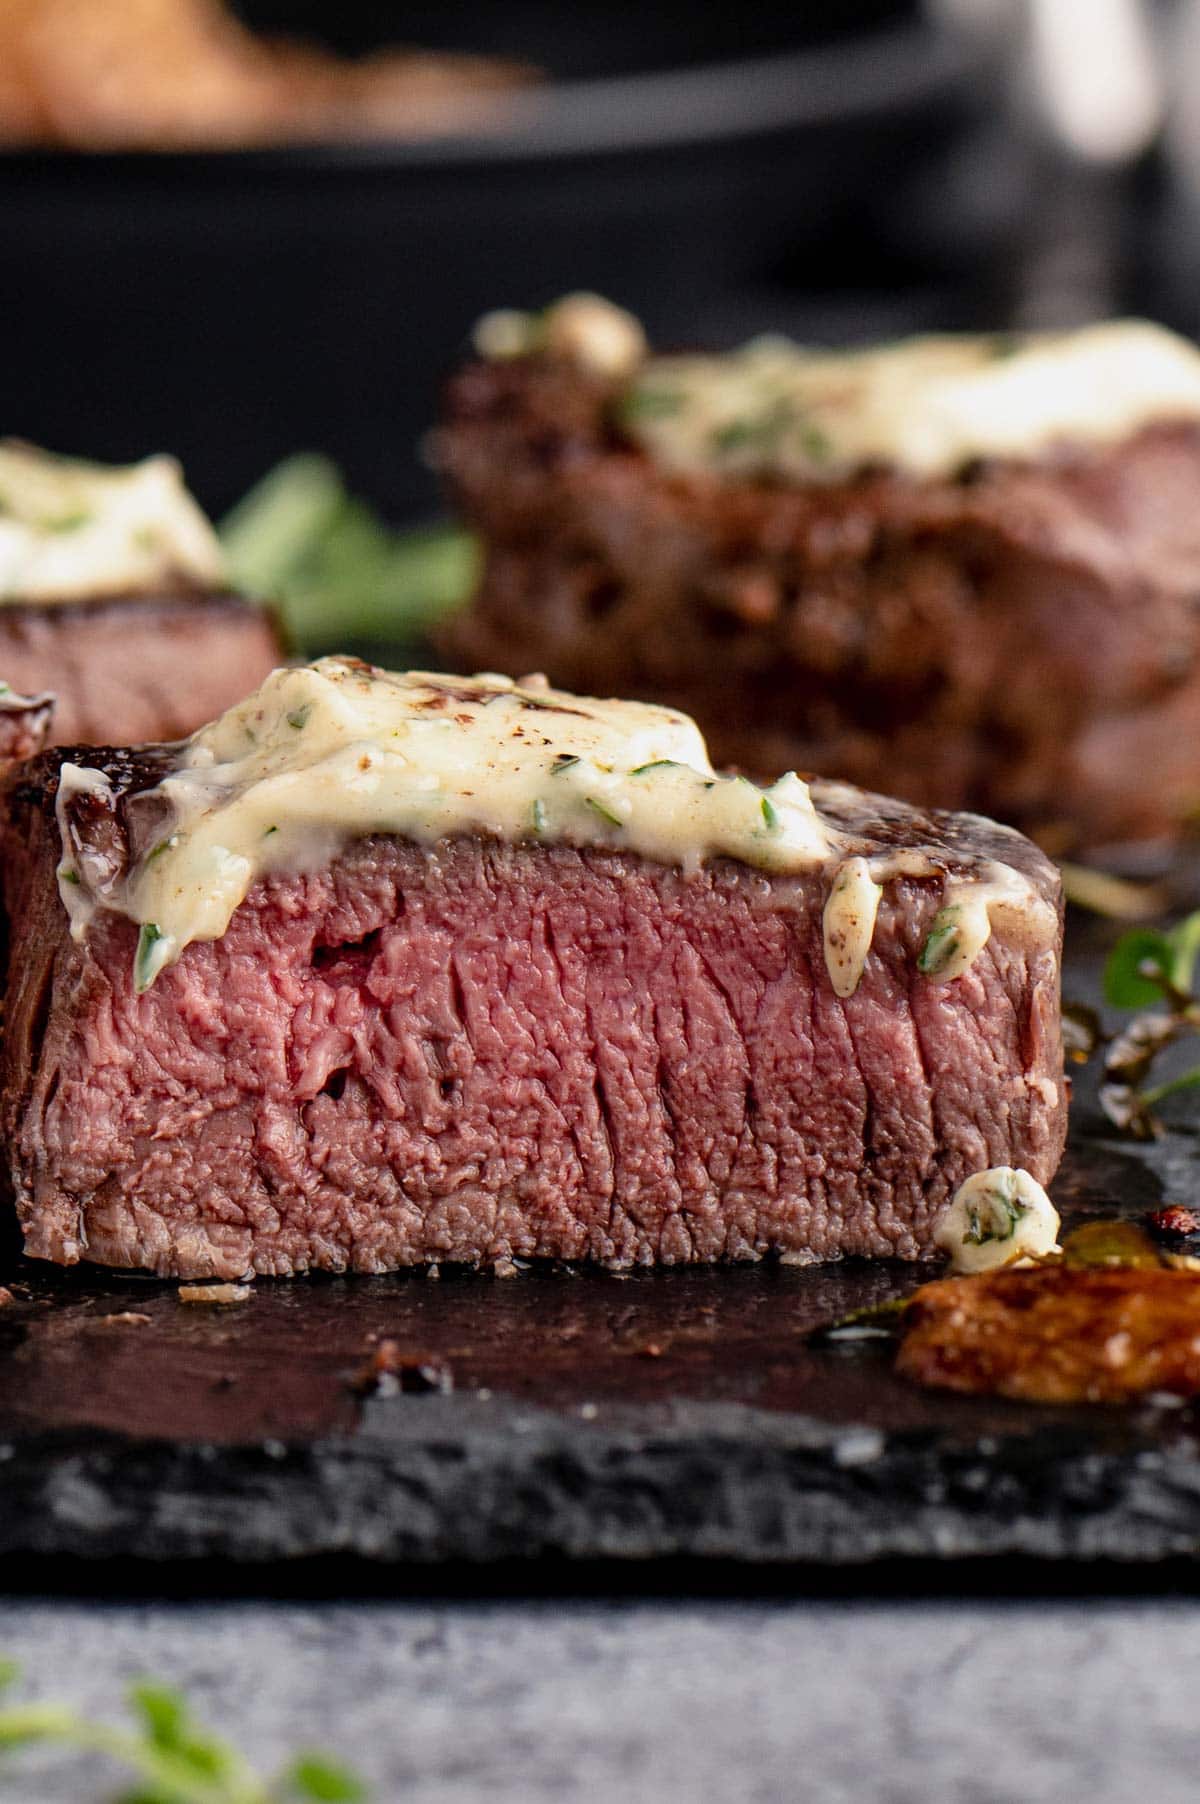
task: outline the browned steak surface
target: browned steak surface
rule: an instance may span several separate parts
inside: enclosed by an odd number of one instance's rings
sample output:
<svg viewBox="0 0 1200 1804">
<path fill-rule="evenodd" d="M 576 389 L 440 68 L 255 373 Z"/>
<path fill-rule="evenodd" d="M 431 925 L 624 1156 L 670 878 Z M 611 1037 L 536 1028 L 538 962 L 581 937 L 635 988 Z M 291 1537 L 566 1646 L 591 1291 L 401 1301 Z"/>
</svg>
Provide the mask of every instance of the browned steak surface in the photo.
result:
<svg viewBox="0 0 1200 1804">
<path fill-rule="evenodd" d="M 0 676 L 15 689 L 33 695 L 49 689 L 57 697 L 51 735 L 53 743 L 133 743 L 177 739 L 199 728 L 253 689 L 286 656 L 277 625 L 269 612 L 232 593 L 181 589 L 175 592 L 130 594 L 51 604 L 15 603 L 0 606 Z"/>
<path fill-rule="evenodd" d="M 965 1175 L 1005 1162 L 1050 1179 L 1065 1136 L 1056 946 L 1030 941 L 1010 919 L 962 978 L 943 986 L 918 973 L 917 957 L 942 894 L 938 875 L 888 882 L 863 980 L 847 1000 L 836 997 L 824 967 L 821 918 L 830 872 L 778 877 L 720 860 L 691 875 L 620 852 L 457 838 L 430 847 L 392 838 L 361 839 L 324 870 L 258 882 L 219 941 L 194 944 L 139 997 L 131 986 L 135 925 L 102 910 L 81 942 L 72 940 L 54 877 L 62 853 L 53 807 L 62 752 L 45 754 L 9 779 L 3 865 L 12 936 L 5 987 L 9 1026 L 0 1065 L 0 1124 L 28 1252 L 65 1263 L 86 1259 L 197 1278 L 541 1257 L 634 1264 L 859 1254 L 913 1257 L 928 1247 L 933 1220 Z M 1042 897 L 1057 905 L 1057 875 L 1033 847 L 985 821 L 919 816 L 841 787 L 814 786 L 815 800 L 874 843 L 926 843 L 934 869 L 996 854 L 1026 869 Z M 118 871 L 133 838 L 153 829 L 127 795 L 163 773 L 163 754 L 90 753 L 113 780 L 115 804 L 73 796 L 69 829 Z"/>
<path fill-rule="evenodd" d="M 1200 797 L 1200 431 L 1190 425 L 1151 426 L 1112 449 L 1063 451 L 1034 463 L 978 463 L 948 482 L 873 470 L 843 482 L 798 486 L 664 474 L 610 424 L 614 389 L 563 361 L 470 362 L 450 384 L 436 452 L 456 502 L 486 541 L 486 570 L 473 607 L 443 630 L 442 649 L 463 665 L 514 673 L 540 668 L 562 686 L 664 701 L 697 717 L 716 761 L 771 775 L 785 767 L 819 770 L 929 806 L 975 809 L 1032 830 L 1054 849 L 1173 833 Z"/>
</svg>

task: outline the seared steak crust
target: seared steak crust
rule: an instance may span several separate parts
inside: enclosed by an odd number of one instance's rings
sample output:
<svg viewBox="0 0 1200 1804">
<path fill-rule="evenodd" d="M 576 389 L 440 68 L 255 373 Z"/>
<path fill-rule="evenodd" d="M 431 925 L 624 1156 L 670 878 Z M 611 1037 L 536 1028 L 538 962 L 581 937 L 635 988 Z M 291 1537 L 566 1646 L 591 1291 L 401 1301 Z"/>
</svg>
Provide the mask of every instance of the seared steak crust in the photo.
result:
<svg viewBox="0 0 1200 1804">
<path fill-rule="evenodd" d="M 814 768 L 930 806 L 973 809 L 1022 825 L 1055 849 L 1173 833 L 1200 801 L 1200 431 L 1189 423 L 1151 426 L 1111 449 L 1064 449 L 1035 463 L 979 462 L 948 482 L 869 470 L 850 480 L 806 487 L 664 474 L 611 424 L 614 388 L 564 362 L 469 363 L 451 382 L 435 450 L 454 499 L 486 543 L 486 569 L 474 606 L 443 629 L 442 651 L 463 665 L 518 673 L 535 667 L 563 686 L 663 701 L 698 718 L 716 761 L 756 772 Z"/>
<path fill-rule="evenodd" d="M 139 998 L 131 986 L 136 926 L 102 911 L 82 941 L 72 941 L 54 882 L 61 851 L 54 809 L 59 764 L 74 755 L 109 773 L 115 800 L 73 796 L 69 825 L 119 864 L 141 829 L 126 793 L 163 773 L 163 753 L 47 753 L 12 776 L 7 791 L 4 872 L 13 939 L 7 977 L 8 1032 L 0 1060 L 0 1124 L 28 1252 L 65 1263 L 85 1259 L 188 1277 L 401 1267 L 431 1261 L 493 1262 L 515 1256 L 597 1260 L 614 1267 L 762 1257 L 915 1256 L 928 1248 L 935 1216 L 970 1171 L 1011 1162 L 1048 1181 L 1060 1157 L 1066 1122 L 1058 1016 L 1058 948 L 998 930 L 965 977 L 939 987 L 915 966 L 943 889 L 939 876 L 889 881 L 862 983 L 841 1001 L 824 971 L 821 918 L 830 872 L 777 877 L 721 860 L 692 875 L 615 851 L 456 838 L 428 847 L 392 838 L 362 839 L 322 871 L 258 882 L 219 941 L 194 944 Z M 1057 902 L 1057 875 L 1034 848 L 987 822 L 922 817 L 841 788 L 815 786 L 815 800 L 880 843 L 927 840 L 932 864 L 954 869 L 972 853 L 1021 863 L 1045 900 Z"/>
<path fill-rule="evenodd" d="M 176 590 L 106 596 L 48 604 L 14 602 L 0 607 L 0 676 L 15 689 L 32 695 L 48 689 L 57 697 L 51 734 L 54 743 L 135 743 L 176 739 L 198 729 L 254 688 L 286 656 L 278 625 L 271 613 L 235 594 L 180 587 Z"/>
</svg>

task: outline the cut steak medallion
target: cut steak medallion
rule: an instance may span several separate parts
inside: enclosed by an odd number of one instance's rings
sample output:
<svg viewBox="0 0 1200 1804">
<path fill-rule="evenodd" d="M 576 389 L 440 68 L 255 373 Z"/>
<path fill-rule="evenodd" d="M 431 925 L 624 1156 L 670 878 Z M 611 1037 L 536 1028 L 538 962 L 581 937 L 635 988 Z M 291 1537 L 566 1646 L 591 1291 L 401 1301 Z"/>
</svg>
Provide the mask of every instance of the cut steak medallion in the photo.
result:
<svg viewBox="0 0 1200 1804">
<path fill-rule="evenodd" d="M 13 686 L 35 693 L 45 687 L 55 694 L 51 739 L 58 743 L 164 740 L 187 735 L 256 686 L 286 655 L 278 624 L 270 610 L 228 591 L 179 590 L 169 593 L 133 593 L 51 604 L 15 603 L 0 606 L 0 671 Z"/>
<path fill-rule="evenodd" d="M 194 938 L 138 993 L 139 925 L 102 901 L 74 939 L 55 870 L 84 871 L 96 897 L 116 896 L 131 859 L 162 831 L 160 779 L 177 766 L 177 750 L 47 752 L 7 782 L 4 871 L 11 936 L 0 1100 L 16 1204 L 28 1253 L 67 1264 L 84 1259 L 194 1279 L 541 1257 L 629 1265 L 928 1253 L 937 1216 L 970 1172 L 1010 1163 L 1047 1182 L 1061 1157 L 1066 1117 L 1058 1013 L 1059 892 L 1056 872 L 1030 843 L 977 817 L 927 816 L 837 784 L 812 784 L 812 803 L 838 854 L 788 873 L 718 856 L 689 869 L 608 844 L 539 843 L 465 831 L 432 840 L 372 833 L 350 837 L 312 869 L 260 872 L 215 939 Z M 990 937 L 958 976 L 946 981 L 947 900 L 1004 871 L 1012 902 L 993 911 Z M 887 872 L 856 972 L 845 973 L 863 911 L 837 916 L 831 897 L 869 866 Z M 527 692 L 526 705 L 582 716 L 593 704 Z M 570 778 L 561 751 L 548 766 L 547 792 Z"/>
<path fill-rule="evenodd" d="M 285 654 L 278 625 L 270 611 L 230 591 L 221 547 L 212 528 L 184 486 L 179 465 L 168 457 L 152 457 L 130 467 L 110 467 L 57 456 L 24 444 L 0 439 L 0 678 L 31 696 L 49 690 L 57 697 L 51 737 L 58 743 L 129 743 L 172 739 L 194 731 L 257 685 Z"/>
</svg>

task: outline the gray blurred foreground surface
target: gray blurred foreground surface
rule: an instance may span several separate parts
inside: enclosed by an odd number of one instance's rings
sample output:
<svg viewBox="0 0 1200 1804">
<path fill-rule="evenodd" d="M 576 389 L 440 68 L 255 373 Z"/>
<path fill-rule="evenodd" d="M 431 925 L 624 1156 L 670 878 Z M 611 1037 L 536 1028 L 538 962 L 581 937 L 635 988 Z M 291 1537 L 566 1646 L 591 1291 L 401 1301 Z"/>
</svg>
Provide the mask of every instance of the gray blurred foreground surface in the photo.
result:
<svg viewBox="0 0 1200 1804">
<path fill-rule="evenodd" d="M 0 1603 L 0 1652 L 20 1659 L 37 1694 L 69 1698 L 93 1711 L 116 1711 L 124 1683 L 145 1672 L 184 1685 L 207 1717 L 269 1766 L 300 1745 L 319 1743 L 352 1759 L 374 1783 L 378 1804 L 610 1804 L 799 1804 L 930 1803 L 1116 1803 L 1195 1804 L 1200 1604 L 1168 1599 L 1132 1602 L 535 1602 L 266 1605 L 71 1605 L 18 1601 Z M 37 1760 L 0 1779 L 0 1804 L 86 1804 L 112 1796 L 114 1776 L 86 1764 Z"/>
</svg>

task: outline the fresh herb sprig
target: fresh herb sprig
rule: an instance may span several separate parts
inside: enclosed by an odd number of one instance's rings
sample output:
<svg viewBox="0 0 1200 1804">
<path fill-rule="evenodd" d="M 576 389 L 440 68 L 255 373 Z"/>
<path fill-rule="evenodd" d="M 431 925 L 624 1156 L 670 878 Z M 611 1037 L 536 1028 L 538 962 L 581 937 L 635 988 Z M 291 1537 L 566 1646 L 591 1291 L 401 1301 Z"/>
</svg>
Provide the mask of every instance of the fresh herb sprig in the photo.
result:
<svg viewBox="0 0 1200 1804">
<path fill-rule="evenodd" d="M 1142 1140 L 1159 1136 L 1164 1130 L 1156 1109 L 1169 1095 L 1200 1087 L 1200 1064 L 1155 1083 L 1148 1082 L 1158 1057 L 1170 1046 L 1200 1033 L 1200 997 L 1196 993 L 1196 969 L 1200 948 L 1200 914 L 1198 910 L 1167 931 L 1139 927 L 1124 934 L 1108 957 L 1104 974 L 1105 999 L 1116 1008 L 1136 1011 L 1131 1021 L 1106 1043 L 1100 1101 L 1105 1114 L 1114 1125 Z"/>
<path fill-rule="evenodd" d="M 219 532 L 233 580 L 248 592 L 280 604 L 290 635 L 305 653 L 344 648 L 347 640 L 417 641 L 435 623 L 465 603 L 476 581 L 481 557 L 475 537 L 455 525 L 436 525 L 394 531 L 364 502 L 350 494 L 336 465 L 317 454 L 298 454 L 271 470 L 220 524 Z"/>
<path fill-rule="evenodd" d="M 40 1743 L 105 1757 L 127 1767 L 135 1776 L 136 1784 L 118 1794 L 114 1804 L 299 1804 L 303 1801 L 321 1801 L 325 1804 L 363 1804 L 369 1794 L 361 1781 L 345 1766 L 318 1753 L 299 1754 L 275 1779 L 262 1779 L 235 1747 L 200 1725 L 177 1690 L 146 1681 L 131 1687 L 127 1697 L 134 1720 L 132 1727 L 115 1727 L 83 1716 L 64 1703 L 0 1702 L 0 1756 L 5 1757 Z M 0 1662 L 0 1688 L 8 1691 L 19 1675 L 15 1662 Z M 0 1764 L 0 1796 L 4 1791 L 5 1767 Z"/>
</svg>

